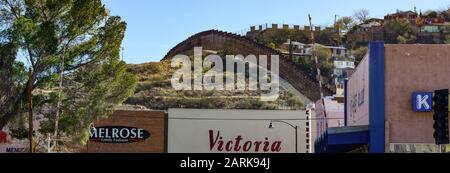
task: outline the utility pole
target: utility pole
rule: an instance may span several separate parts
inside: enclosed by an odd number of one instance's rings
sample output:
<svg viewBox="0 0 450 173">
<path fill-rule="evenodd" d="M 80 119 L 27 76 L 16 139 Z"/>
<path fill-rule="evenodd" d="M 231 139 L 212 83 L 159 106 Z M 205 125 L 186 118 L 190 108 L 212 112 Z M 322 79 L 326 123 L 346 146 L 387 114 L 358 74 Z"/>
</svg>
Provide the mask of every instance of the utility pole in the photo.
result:
<svg viewBox="0 0 450 173">
<path fill-rule="evenodd" d="M 312 53 L 315 60 L 315 64 L 317 72 L 317 78 L 319 81 L 319 85 L 320 97 L 322 101 L 323 109 L 325 118 L 327 117 L 326 112 L 325 105 L 323 88 L 321 72 L 319 63 L 317 55 L 318 54 L 316 48 L 315 36 L 314 33 L 313 28 L 312 19 L 310 14 L 308 14 L 309 19 L 311 36 L 312 43 L 313 47 L 312 45 L 313 52 Z"/>
<path fill-rule="evenodd" d="M 338 15 L 336 14 L 335 16 L 334 23 L 336 31 L 338 35 L 338 41 L 337 39 L 338 43 L 337 43 L 338 45 L 336 46 L 341 46 L 341 28 L 340 23 L 339 25 L 337 19 Z"/>
<path fill-rule="evenodd" d="M 33 73 L 31 68 L 29 68 L 29 74 L 28 89 L 29 97 L 28 99 L 29 105 L 28 109 L 29 107 L 28 113 L 29 111 L 29 141 L 30 153 L 34 153 L 33 140 L 34 127 L 33 126 L 33 100 L 32 102 L 33 96 L 32 92 L 33 90 Z"/>
</svg>

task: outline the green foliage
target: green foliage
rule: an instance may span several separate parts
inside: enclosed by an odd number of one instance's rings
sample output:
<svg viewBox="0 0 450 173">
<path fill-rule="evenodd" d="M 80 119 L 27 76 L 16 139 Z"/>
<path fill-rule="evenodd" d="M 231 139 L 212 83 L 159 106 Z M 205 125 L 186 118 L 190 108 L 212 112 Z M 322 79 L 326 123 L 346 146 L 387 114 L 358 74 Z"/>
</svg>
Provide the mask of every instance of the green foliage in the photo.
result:
<svg viewBox="0 0 450 173">
<path fill-rule="evenodd" d="M 405 44 L 414 43 L 414 42 L 416 39 L 417 38 L 409 33 L 404 33 L 406 34 L 400 35 L 397 37 L 397 43 L 401 44 Z"/>
<path fill-rule="evenodd" d="M 329 76 L 333 73 L 334 67 L 334 60 L 331 53 L 330 49 L 328 49 L 321 47 L 318 46 L 317 51 L 319 66 L 321 70 L 321 75 L 325 76 Z"/>
<path fill-rule="evenodd" d="M 270 43 L 269 42 L 268 47 L 275 49 L 276 47 L 275 43 Z"/>
<path fill-rule="evenodd" d="M 333 74 L 335 67 L 333 62 L 331 61 L 322 61 L 324 62 L 320 62 L 321 75 L 324 76 L 329 77 Z"/>
<path fill-rule="evenodd" d="M 166 110 L 169 108 L 193 108 L 204 109 L 208 108 L 213 109 L 267 109 L 269 110 L 280 109 L 280 106 L 292 105 L 292 109 L 302 109 L 301 104 L 296 99 L 292 98 L 288 104 L 289 97 L 284 96 L 285 91 L 282 91 L 279 100 L 272 102 L 261 102 L 260 97 L 261 91 L 221 91 L 217 90 L 209 91 L 176 91 L 171 87 L 170 80 L 173 70 L 168 62 L 163 61 L 156 63 L 148 63 L 136 65 L 129 65 L 128 71 L 129 71 L 137 75 L 140 80 L 134 96 L 127 99 L 126 104 L 144 106 L 150 109 L 161 110 Z M 152 67 L 158 66 L 161 71 L 156 73 L 152 70 L 145 70 L 150 68 L 146 68 L 147 66 Z M 170 75 L 166 75 L 167 71 Z M 296 97 L 292 95 L 291 97 Z"/>
<path fill-rule="evenodd" d="M 437 18 L 438 16 L 438 12 L 436 11 L 428 11 L 424 13 L 426 14 L 425 17 L 428 18 Z"/>
<path fill-rule="evenodd" d="M 447 39 L 443 42 L 446 44 L 450 44 L 450 35 L 447 35 L 446 38 Z"/>
<path fill-rule="evenodd" d="M 347 16 L 340 18 L 336 23 L 336 24 L 339 28 L 340 30 L 349 31 L 355 24 L 355 22 L 353 18 L 352 17 L 348 17 Z"/>
<path fill-rule="evenodd" d="M 257 37 L 256 40 L 261 43 L 267 45 L 275 44 L 276 47 L 281 45 L 287 41 L 289 39 L 301 42 L 307 43 L 311 42 L 308 33 L 304 31 L 300 31 L 289 29 L 268 29 Z"/>
<path fill-rule="evenodd" d="M 368 52 L 368 47 L 361 47 L 354 50 L 351 50 L 350 53 L 352 55 L 355 57 L 355 65 L 357 66 L 363 59 Z"/>
<path fill-rule="evenodd" d="M 29 135 L 29 130 L 26 128 L 19 128 L 15 129 L 14 128 L 10 129 L 11 132 L 10 133 L 11 137 L 17 139 L 21 140 L 22 139 L 27 139 Z"/>
<path fill-rule="evenodd" d="M 323 31 L 317 32 L 315 34 L 316 43 L 322 44 L 325 45 L 337 45 L 339 43 L 341 38 L 340 37 L 337 33 L 337 32 L 330 30 L 321 30 Z"/>
<path fill-rule="evenodd" d="M 332 54 L 330 50 L 330 49 L 325 48 L 318 46 L 317 47 L 317 56 L 319 60 L 319 62 L 322 62 L 327 61 L 331 59 L 332 59 Z"/>
<path fill-rule="evenodd" d="M 137 84 L 136 76 L 127 72 L 127 66 L 119 57 L 120 48 L 126 29 L 126 23 L 116 16 L 110 16 L 100 0 L 18 0 L 13 4 L 5 4 L 5 1 L 0 1 L 0 45 L 7 44 L 14 45 L 16 50 L 22 50 L 29 65 L 32 70 L 34 87 L 43 90 L 54 91 L 49 94 L 37 95 L 33 98 L 35 109 L 42 109 L 51 110 L 44 114 L 46 121 L 42 122 L 41 132 L 52 132 L 54 128 L 57 94 L 54 90 L 58 87 L 62 59 L 64 59 L 64 73 L 62 99 L 62 109 L 59 124 L 60 134 L 77 140 L 82 139 L 89 125 L 98 117 L 109 115 L 115 106 L 123 102 L 132 95 Z M 27 79 L 24 64 L 19 62 L 16 55 L 13 60 L 16 64 L 14 70 L 15 82 L 25 84 Z M 0 118 L 6 121 L 0 121 L 0 128 L 18 112 L 17 108 L 5 111 L 0 111 Z M 17 95 L 14 104 L 21 101 L 26 102 L 26 94 L 24 95 Z M 26 93 L 25 88 L 17 88 L 19 93 Z"/>
<path fill-rule="evenodd" d="M 412 27 L 410 23 L 405 19 L 394 19 L 396 20 L 391 20 L 386 22 L 385 24 L 385 28 L 387 33 L 387 36 L 386 41 L 389 43 L 400 43 L 404 44 L 408 43 L 413 43 L 416 41 L 416 37 L 413 34 Z"/>
<path fill-rule="evenodd" d="M 305 106 L 305 104 L 301 99 L 290 92 L 288 92 L 287 95 L 287 102 L 286 102 L 288 106 L 295 108 L 304 108 Z"/>
</svg>

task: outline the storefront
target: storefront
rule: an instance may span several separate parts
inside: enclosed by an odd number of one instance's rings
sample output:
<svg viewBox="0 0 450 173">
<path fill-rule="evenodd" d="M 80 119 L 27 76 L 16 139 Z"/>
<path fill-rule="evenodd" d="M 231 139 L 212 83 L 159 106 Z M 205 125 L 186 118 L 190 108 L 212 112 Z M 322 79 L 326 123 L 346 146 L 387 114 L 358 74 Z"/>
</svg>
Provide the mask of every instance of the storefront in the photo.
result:
<svg viewBox="0 0 450 173">
<path fill-rule="evenodd" d="M 87 146 L 89 153 L 166 153 L 166 127 L 167 121 L 165 111 L 115 111 L 111 117 L 97 120 L 90 131 L 90 139 Z"/>
<path fill-rule="evenodd" d="M 25 153 L 29 152 L 29 144 L 28 140 L 20 140 L 14 139 L 10 136 L 10 132 L 7 130 L 3 130 L 5 131 L 0 131 L 0 153 Z"/>
<path fill-rule="evenodd" d="M 386 45 L 381 42 L 372 42 L 369 46 L 369 52 L 346 83 L 345 90 L 345 127 L 329 129 L 316 141 L 315 146 L 317 152 L 349 152 L 367 147 L 369 153 L 381 153 L 416 152 L 420 153 L 427 152 L 439 152 L 439 146 L 434 144 L 435 140 L 433 136 L 434 130 L 433 126 L 434 122 L 432 112 L 419 112 L 414 107 L 413 93 L 432 92 L 439 89 L 450 89 L 450 45 Z M 351 146 L 350 148 L 342 146 Z"/>
<path fill-rule="evenodd" d="M 168 152 L 171 153 L 296 153 L 305 153 L 309 151 L 309 142 L 306 135 L 309 129 L 306 111 L 283 111 L 249 110 L 209 110 L 187 109 L 169 109 L 168 126 Z"/>
</svg>

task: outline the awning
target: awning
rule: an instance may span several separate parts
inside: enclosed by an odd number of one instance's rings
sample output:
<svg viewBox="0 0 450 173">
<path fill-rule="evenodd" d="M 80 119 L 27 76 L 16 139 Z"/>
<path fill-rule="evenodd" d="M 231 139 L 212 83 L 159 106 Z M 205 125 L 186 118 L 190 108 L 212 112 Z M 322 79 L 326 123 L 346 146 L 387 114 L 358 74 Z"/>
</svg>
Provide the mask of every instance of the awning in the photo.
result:
<svg viewBox="0 0 450 173">
<path fill-rule="evenodd" d="M 369 144 L 369 126 L 349 126 L 347 127 L 340 127 L 328 128 L 326 132 L 315 142 L 315 153 L 346 153 L 363 146 Z"/>
</svg>

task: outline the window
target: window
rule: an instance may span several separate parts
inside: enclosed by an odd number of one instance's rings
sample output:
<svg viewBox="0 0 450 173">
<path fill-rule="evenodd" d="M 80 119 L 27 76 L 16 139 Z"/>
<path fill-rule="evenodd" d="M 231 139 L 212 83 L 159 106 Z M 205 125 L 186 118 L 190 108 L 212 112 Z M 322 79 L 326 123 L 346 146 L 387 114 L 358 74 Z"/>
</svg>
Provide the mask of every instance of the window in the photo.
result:
<svg viewBox="0 0 450 173">
<path fill-rule="evenodd" d="M 306 132 L 310 132 L 310 128 L 306 128 Z"/>
<path fill-rule="evenodd" d="M 310 137 L 309 133 L 306 133 L 306 138 L 309 138 Z"/>
<path fill-rule="evenodd" d="M 306 126 L 309 127 L 310 126 L 309 122 L 306 122 Z"/>
<path fill-rule="evenodd" d="M 307 138 L 306 143 L 309 144 L 310 142 L 309 138 L 308 140 Z"/>
<path fill-rule="evenodd" d="M 308 145 L 306 145 L 306 149 L 310 149 L 310 146 Z"/>
</svg>

